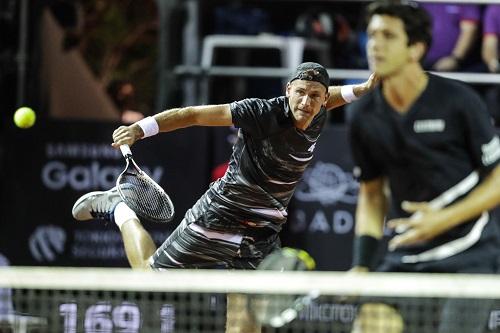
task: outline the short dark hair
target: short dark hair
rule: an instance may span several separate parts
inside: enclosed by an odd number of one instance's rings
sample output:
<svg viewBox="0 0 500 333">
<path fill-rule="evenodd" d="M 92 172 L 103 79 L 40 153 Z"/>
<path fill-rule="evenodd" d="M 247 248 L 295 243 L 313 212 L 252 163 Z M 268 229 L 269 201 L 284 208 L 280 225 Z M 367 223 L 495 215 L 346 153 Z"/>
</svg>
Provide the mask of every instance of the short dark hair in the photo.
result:
<svg viewBox="0 0 500 333">
<path fill-rule="evenodd" d="M 408 44 L 412 45 L 418 42 L 421 42 L 425 44 L 427 49 L 428 50 L 432 42 L 432 20 L 428 12 L 413 1 L 399 0 L 378 0 L 367 6 L 366 15 L 367 23 L 375 15 L 386 15 L 401 19 L 404 25 L 404 28 L 409 39 Z"/>
</svg>

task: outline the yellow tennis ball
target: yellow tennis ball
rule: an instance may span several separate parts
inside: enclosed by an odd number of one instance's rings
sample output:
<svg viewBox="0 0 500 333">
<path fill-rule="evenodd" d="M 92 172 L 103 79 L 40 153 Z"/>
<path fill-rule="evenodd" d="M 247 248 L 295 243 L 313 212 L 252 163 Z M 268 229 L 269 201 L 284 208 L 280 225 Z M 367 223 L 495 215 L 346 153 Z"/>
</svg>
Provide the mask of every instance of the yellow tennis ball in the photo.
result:
<svg viewBox="0 0 500 333">
<path fill-rule="evenodd" d="M 27 107 L 21 107 L 16 110 L 16 111 L 13 118 L 15 123 L 17 127 L 22 128 L 24 129 L 29 128 L 34 125 L 36 119 L 36 115 L 35 113 L 31 108 Z"/>
</svg>

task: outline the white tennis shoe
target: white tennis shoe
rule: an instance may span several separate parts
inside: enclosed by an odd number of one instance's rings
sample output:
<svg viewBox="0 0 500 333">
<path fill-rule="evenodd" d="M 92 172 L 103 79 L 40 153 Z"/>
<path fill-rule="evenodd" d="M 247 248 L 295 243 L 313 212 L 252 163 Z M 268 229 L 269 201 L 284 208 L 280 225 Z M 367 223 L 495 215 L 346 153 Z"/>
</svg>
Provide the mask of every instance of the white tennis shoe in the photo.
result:
<svg viewBox="0 0 500 333">
<path fill-rule="evenodd" d="M 114 187 L 107 191 L 96 191 L 85 194 L 76 201 L 72 209 L 72 214 L 75 219 L 79 221 L 82 221 L 94 219 L 103 219 L 112 222 L 114 221 L 114 211 L 117 205 L 122 201 L 117 189 Z"/>
</svg>

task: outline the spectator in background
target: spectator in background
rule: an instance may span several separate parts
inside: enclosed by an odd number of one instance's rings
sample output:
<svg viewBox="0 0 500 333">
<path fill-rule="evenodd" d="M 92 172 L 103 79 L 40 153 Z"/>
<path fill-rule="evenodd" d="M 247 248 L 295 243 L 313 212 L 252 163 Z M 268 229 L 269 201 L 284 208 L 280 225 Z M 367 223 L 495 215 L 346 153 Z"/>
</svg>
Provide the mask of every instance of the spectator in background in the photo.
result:
<svg viewBox="0 0 500 333">
<path fill-rule="evenodd" d="M 119 110 L 122 123 L 127 124 L 131 124 L 136 122 L 144 118 L 144 115 L 140 112 L 135 110 L 137 109 L 135 94 L 135 88 L 131 81 L 123 80 L 115 80 L 110 83 L 107 90 L 114 103 Z"/>
<path fill-rule="evenodd" d="M 474 53 L 474 47 L 479 41 L 479 34 L 481 14 L 480 5 L 461 5 L 454 3 L 422 3 L 421 6 L 428 11 L 431 16 L 433 23 L 432 36 L 433 34 L 433 42 L 425 60 L 425 67 L 438 71 L 455 71 L 465 69 L 473 70 L 474 65 L 480 64 L 479 54 Z"/>
<path fill-rule="evenodd" d="M 499 46 L 498 41 L 500 34 L 500 5 L 488 5 L 484 13 L 483 30 L 482 54 L 482 58 L 490 73 L 500 73 L 499 56 Z M 494 119 L 497 126 L 500 124 L 500 86 L 495 85 L 485 92 L 485 99 L 490 113 Z"/>
<path fill-rule="evenodd" d="M 499 49 L 498 39 L 500 35 L 500 5 L 488 5 L 485 11 L 483 26 L 482 58 L 484 62 L 488 68 L 489 72 L 495 73 L 500 72 L 498 47 Z"/>
</svg>

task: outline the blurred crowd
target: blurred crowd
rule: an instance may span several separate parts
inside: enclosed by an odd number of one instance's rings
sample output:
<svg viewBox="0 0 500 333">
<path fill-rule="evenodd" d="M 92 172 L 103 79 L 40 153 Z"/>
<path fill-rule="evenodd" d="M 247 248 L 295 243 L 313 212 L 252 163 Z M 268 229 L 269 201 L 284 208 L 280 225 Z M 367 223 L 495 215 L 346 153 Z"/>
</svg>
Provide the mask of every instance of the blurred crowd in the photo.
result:
<svg viewBox="0 0 500 333">
<path fill-rule="evenodd" d="M 353 13 L 354 8 L 348 7 L 340 10 L 314 6 L 298 15 L 291 29 L 287 30 L 276 26 L 282 23 L 274 14 L 261 8 L 255 8 L 242 3 L 216 7 L 214 11 L 214 26 L 213 33 L 220 34 L 254 34 L 267 33 L 295 35 L 327 41 L 331 44 L 334 68 L 367 68 L 364 54 L 365 30 L 364 17 L 357 16 L 364 11 L 360 8 Z M 496 4 L 486 5 L 457 3 L 431 3 L 427 2 L 419 4 L 427 10 L 433 19 L 433 42 L 425 60 L 425 68 L 429 70 L 443 71 L 490 72 L 495 73 L 499 72 L 498 51 L 498 37 L 500 33 L 500 5 Z"/>
<path fill-rule="evenodd" d="M 366 35 L 365 31 L 366 25 L 363 8 L 364 3 L 348 4 L 341 7 L 311 6 L 307 11 L 299 12 L 294 22 L 285 23 L 289 18 L 281 18 L 274 8 L 254 8 L 246 2 L 240 1 L 224 6 L 219 6 L 214 12 L 215 21 L 213 33 L 220 34 L 256 34 L 267 33 L 302 36 L 306 38 L 320 40 L 329 44 L 331 52 L 331 63 L 325 65 L 335 68 L 368 69 L 365 50 Z M 433 41 L 424 61 L 424 68 L 430 71 L 445 72 L 500 73 L 498 39 L 500 35 L 500 4 L 483 5 L 460 2 L 433 3 L 416 1 L 416 5 L 423 6 L 429 13 L 433 22 Z M 489 109 L 497 124 L 500 125 L 500 89 L 498 84 L 483 84 L 475 87 L 485 99 Z M 252 22 L 251 26 L 242 22 Z M 349 80 L 345 83 L 357 82 Z"/>
<path fill-rule="evenodd" d="M 209 2 L 199 1 L 200 17 L 199 32 L 201 39 L 207 34 L 234 34 L 245 35 L 272 34 L 289 36 L 293 35 L 323 41 L 330 46 L 331 63 L 323 65 L 337 69 L 367 69 L 367 63 L 364 47 L 366 39 L 363 11 L 364 2 L 315 2 L 306 6 L 292 6 L 280 1 L 259 2 L 255 1 L 229 1 Z M 467 4 L 461 1 L 453 3 L 420 3 L 433 17 L 433 42 L 425 60 L 425 70 L 449 72 L 499 73 L 500 4 Z M 97 64 L 112 64 L 107 72 L 97 74 L 110 98 L 119 111 L 123 123 L 130 123 L 153 111 L 148 103 L 154 94 L 151 84 L 145 85 L 143 81 L 153 82 L 154 78 L 143 79 L 154 72 L 155 59 L 146 62 L 146 55 L 141 54 L 142 59 L 130 61 L 130 66 L 126 68 L 125 56 L 132 57 L 140 52 L 132 51 L 129 40 L 124 40 L 129 44 L 110 45 L 104 54 L 110 56 L 111 60 L 101 59 Z M 99 24 L 108 26 L 110 14 L 105 10 L 113 10 L 112 4 L 96 1 L 95 6 L 79 0 L 46 0 L 32 3 L 32 12 L 42 7 L 49 8 L 65 33 L 62 48 L 67 51 L 86 47 L 95 53 L 95 47 L 89 47 L 91 37 L 88 32 L 97 32 Z M 0 51 L 0 67 L 2 74 L 0 86 L 6 109 L 14 109 L 15 85 L 9 84 L 15 77 L 17 43 L 16 32 L 18 26 L 16 1 L 8 0 L 0 4 L 0 27 L 7 33 L 3 35 L 3 47 Z M 144 40 L 154 43 L 154 37 L 156 17 L 150 15 L 155 3 L 151 1 L 137 28 L 124 36 L 143 36 L 137 49 L 145 51 Z M 500 89 L 498 84 L 475 86 L 485 99 L 492 114 L 500 125 Z M 249 84 L 250 91 L 245 94 L 261 96 L 266 92 L 277 93 L 273 88 L 261 82 L 255 87 Z M 253 62 L 261 62 L 266 66 L 280 66 L 267 56 L 249 58 Z M 183 38 L 174 38 L 169 51 L 177 54 L 182 47 Z M 37 68 L 37 56 L 30 54 L 29 61 Z M 318 61 L 314 54 L 306 54 L 305 60 Z M 138 74 L 127 74 L 128 68 L 133 68 Z M 37 93 L 28 91 L 27 95 L 29 99 Z M 99 35 L 114 35 L 108 31 Z M 30 45 L 29 51 L 34 52 L 34 46 Z M 232 96 L 221 96 L 225 101 Z M 33 32 L 30 43 L 35 40 Z M 36 77 L 33 73 L 29 73 L 31 78 Z M 150 74 L 144 69 L 149 68 Z"/>
</svg>

